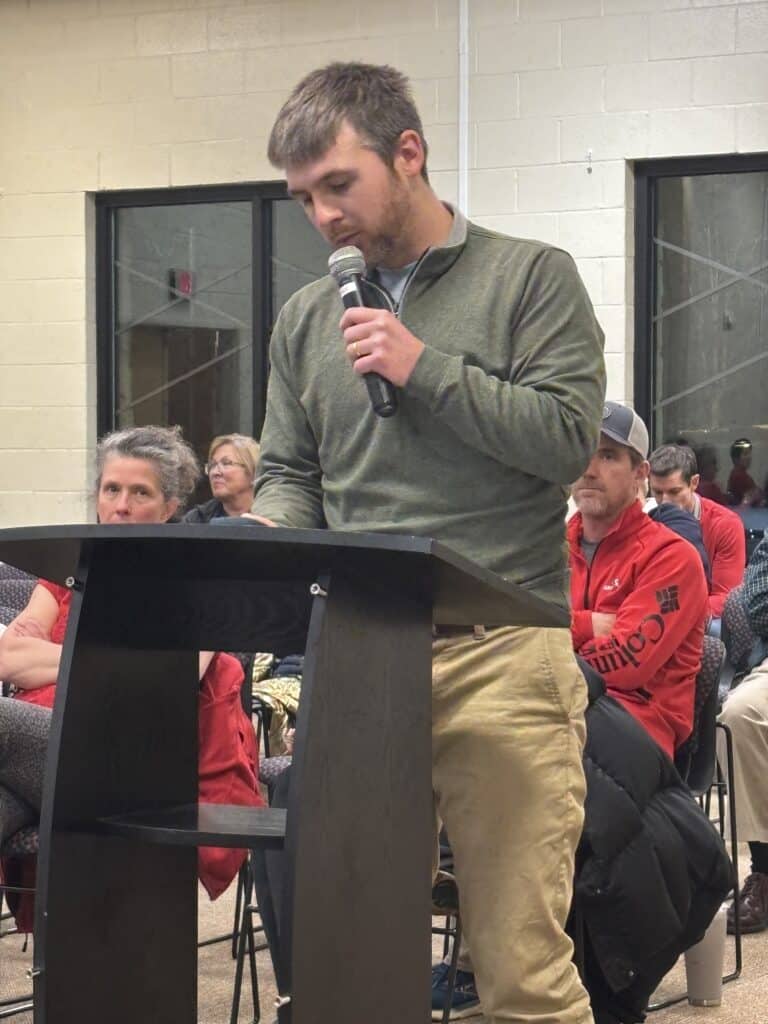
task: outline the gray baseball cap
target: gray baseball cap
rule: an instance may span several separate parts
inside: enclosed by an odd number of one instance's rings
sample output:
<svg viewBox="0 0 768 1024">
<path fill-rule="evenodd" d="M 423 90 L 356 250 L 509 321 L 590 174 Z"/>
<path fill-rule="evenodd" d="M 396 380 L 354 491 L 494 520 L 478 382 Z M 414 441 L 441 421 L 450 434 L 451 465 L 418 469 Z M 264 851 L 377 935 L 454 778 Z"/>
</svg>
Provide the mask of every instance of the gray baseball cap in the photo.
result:
<svg viewBox="0 0 768 1024">
<path fill-rule="evenodd" d="M 636 451 L 643 459 L 647 459 L 649 448 L 649 438 L 646 426 L 642 419 L 629 407 L 613 402 L 605 402 L 603 410 L 602 421 L 600 429 L 602 433 L 623 446 L 629 447 Z"/>
</svg>

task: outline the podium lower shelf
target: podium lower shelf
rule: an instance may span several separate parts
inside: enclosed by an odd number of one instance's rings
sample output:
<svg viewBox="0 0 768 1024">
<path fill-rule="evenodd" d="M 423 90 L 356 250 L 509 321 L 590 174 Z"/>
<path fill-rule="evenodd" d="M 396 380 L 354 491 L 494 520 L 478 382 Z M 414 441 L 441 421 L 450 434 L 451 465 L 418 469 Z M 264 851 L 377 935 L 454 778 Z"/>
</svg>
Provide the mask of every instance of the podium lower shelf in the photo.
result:
<svg viewBox="0 0 768 1024">
<path fill-rule="evenodd" d="M 276 808 L 194 803 L 100 818 L 79 830 L 94 834 L 115 836 L 136 841 L 165 845 L 197 846 L 281 848 L 285 837 L 286 810 Z"/>
</svg>

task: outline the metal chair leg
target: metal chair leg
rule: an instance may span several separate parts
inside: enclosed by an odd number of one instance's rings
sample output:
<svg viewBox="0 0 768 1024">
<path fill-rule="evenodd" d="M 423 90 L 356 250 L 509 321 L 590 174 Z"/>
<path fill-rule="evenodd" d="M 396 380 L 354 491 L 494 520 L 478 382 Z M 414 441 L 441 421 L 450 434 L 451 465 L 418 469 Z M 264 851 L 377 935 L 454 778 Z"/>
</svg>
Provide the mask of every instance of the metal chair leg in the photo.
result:
<svg viewBox="0 0 768 1024">
<path fill-rule="evenodd" d="M 238 1024 L 241 1000 L 243 973 L 247 946 L 252 994 L 253 1013 L 251 1024 L 258 1024 L 260 1017 L 260 1007 L 255 957 L 255 948 L 252 927 L 252 912 L 254 908 L 251 904 L 246 904 L 238 945 L 232 1004 L 230 1019 L 230 1024 Z"/>
<path fill-rule="evenodd" d="M 231 951 L 232 959 L 236 959 L 238 938 L 241 927 L 242 908 L 244 904 L 243 894 L 247 872 L 247 863 L 244 863 L 238 875 L 235 910 L 234 911 L 232 931 L 227 933 L 205 939 L 198 942 L 198 949 L 224 942 L 231 942 Z"/>
<path fill-rule="evenodd" d="M 237 950 L 238 938 L 243 926 L 244 908 L 245 900 L 245 889 L 247 884 L 248 872 L 247 857 L 240 869 L 238 876 L 238 883 L 236 895 L 232 936 L 231 951 L 232 958 L 236 960 L 237 954 Z"/>
<path fill-rule="evenodd" d="M 19 1014 L 33 1011 L 34 1006 L 32 994 L 1 999 L 0 1002 L 0 1019 L 5 1019 Z"/>
<path fill-rule="evenodd" d="M 5 894 L 5 886 L 0 881 L 0 938 L 12 934 L 17 934 L 18 930 L 14 925 L 4 928 L 2 923 L 13 919 L 13 913 L 9 910 L 3 910 L 4 903 L 6 903 Z"/>
<path fill-rule="evenodd" d="M 290 1017 L 290 991 L 280 947 L 280 936 L 277 915 L 268 874 L 265 852 L 262 848 L 251 849 L 251 861 L 255 891 L 258 898 L 259 913 L 266 941 L 265 946 L 269 951 L 278 994 L 278 1020 L 282 1020 Z"/>
<path fill-rule="evenodd" d="M 22 1013 L 34 1012 L 33 994 L 24 994 L 26 995 L 0 999 L 0 1021 Z M 7 890 L 22 895 L 34 895 L 35 890 L 29 887 L 19 886 L 11 886 L 0 882 L 0 922 L 14 918 L 10 911 L 2 912 L 3 902 L 8 905 L 6 894 Z M 0 929 L 0 938 L 13 934 L 20 934 L 14 924 L 11 928 Z M 26 935 L 22 951 L 26 953 L 28 937 Z"/>
<path fill-rule="evenodd" d="M 723 978 L 724 983 L 738 978 L 742 970 L 742 940 L 740 906 L 739 902 L 740 884 L 738 865 L 738 843 L 734 786 L 732 782 L 734 775 L 733 746 L 732 731 L 727 724 L 718 721 L 716 727 L 722 730 L 725 737 L 727 772 L 727 783 L 728 813 L 730 832 L 731 858 L 734 870 L 734 930 L 735 970 Z M 720 765 L 717 772 L 720 773 Z"/>
<path fill-rule="evenodd" d="M 244 915 L 244 925 L 247 929 L 247 939 L 253 1011 L 253 1024 L 258 1024 L 260 1017 L 260 1004 L 257 971 L 255 954 L 256 948 L 254 939 L 253 914 L 259 910 L 254 904 L 247 904 Z"/>
<path fill-rule="evenodd" d="M 244 905 L 240 926 L 236 952 L 236 963 L 230 1024 L 238 1024 L 241 998 L 243 972 L 247 945 L 250 964 L 254 1015 L 251 1024 L 258 1024 L 260 1014 L 259 1007 L 257 980 L 255 968 L 255 953 L 253 941 L 251 907 L 250 903 L 253 886 L 252 878 L 249 873 L 243 897 Z"/>
<path fill-rule="evenodd" d="M 34 1004 L 30 996 L 27 999 L 16 1006 L 5 1008 L 0 1007 L 0 1019 L 5 1019 L 23 1013 L 32 1012 Z"/>
<path fill-rule="evenodd" d="M 449 1024 L 458 967 L 458 959 L 459 955 L 462 929 L 460 915 L 457 914 L 453 919 L 455 923 L 453 930 L 453 945 L 447 980 L 447 990 L 445 1003 L 442 1018 L 442 1024 Z M 449 927 L 449 917 L 446 921 L 446 940 Z"/>
<path fill-rule="evenodd" d="M 443 934 L 443 942 L 442 955 L 443 961 L 448 956 L 450 948 L 450 938 L 453 930 L 450 925 L 451 918 L 448 915 L 445 920 L 445 926 L 441 930 Z"/>
<path fill-rule="evenodd" d="M 258 931 L 266 933 L 264 924 L 254 927 L 253 918 L 256 913 L 261 914 L 259 907 L 253 900 L 255 888 L 255 878 L 253 850 L 248 862 L 248 870 L 243 891 L 243 908 L 236 954 L 236 964 L 230 1024 L 238 1024 L 242 990 L 242 983 L 246 952 L 248 957 L 252 999 L 253 1013 L 251 1024 L 258 1024 L 260 1017 L 260 1003 L 256 959 L 255 953 L 269 947 L 266 942 L 256 946 L 255 935 Z"/>
</svg>

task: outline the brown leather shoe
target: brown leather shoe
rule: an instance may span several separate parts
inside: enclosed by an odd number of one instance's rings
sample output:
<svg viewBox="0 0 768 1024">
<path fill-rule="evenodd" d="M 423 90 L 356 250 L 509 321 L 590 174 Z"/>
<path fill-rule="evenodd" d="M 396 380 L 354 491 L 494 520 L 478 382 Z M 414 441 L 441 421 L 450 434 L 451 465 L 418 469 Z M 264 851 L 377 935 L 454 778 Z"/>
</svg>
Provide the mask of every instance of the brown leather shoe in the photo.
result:
<svg viewBox="0 0 768 1024">
<path fill-rule="evenodd" d="M 753 933 L 762 931 L 768 928 L 768 874 L 755 872 L 748 875 L 739 894 L 740 924 L 742 933 Z M 734 930 L 734 910 L 732 905 L 727 911 L 727 930 L 731 935 Z"/>
</svg>

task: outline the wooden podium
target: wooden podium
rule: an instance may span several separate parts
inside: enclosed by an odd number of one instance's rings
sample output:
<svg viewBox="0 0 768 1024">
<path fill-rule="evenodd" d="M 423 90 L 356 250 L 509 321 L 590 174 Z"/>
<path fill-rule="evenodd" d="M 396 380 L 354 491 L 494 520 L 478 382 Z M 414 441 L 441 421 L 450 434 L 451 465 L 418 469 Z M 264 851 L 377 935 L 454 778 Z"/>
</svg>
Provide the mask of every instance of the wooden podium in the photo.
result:
<svg viewBox="0 0 768 1024">
<path fill-rule="evenodd" d="M 197 844 L 248 846 L 285 840 L 289 883 L 280 935 L 291 1000 L 279 1018 L 297 1024 L 419 1024 L 429 1019 L 432 814 L 430 721 L 431 623 L 567 626 L 566 614 L 427 538 L 277 529 L 243 526 L 72 526 L 0 530 L 0 560 L 73 589 L 72 609 L 63 651 L 47 761 L 40 830 L 34 957 L 35 1024 L 137 1024 L 195 1024 L 197 976 Z M 287 820 L 283 811 L 197 806 L 197 655 L 199 649 L 295 652 L 307 649 Z"/>
</svg>

